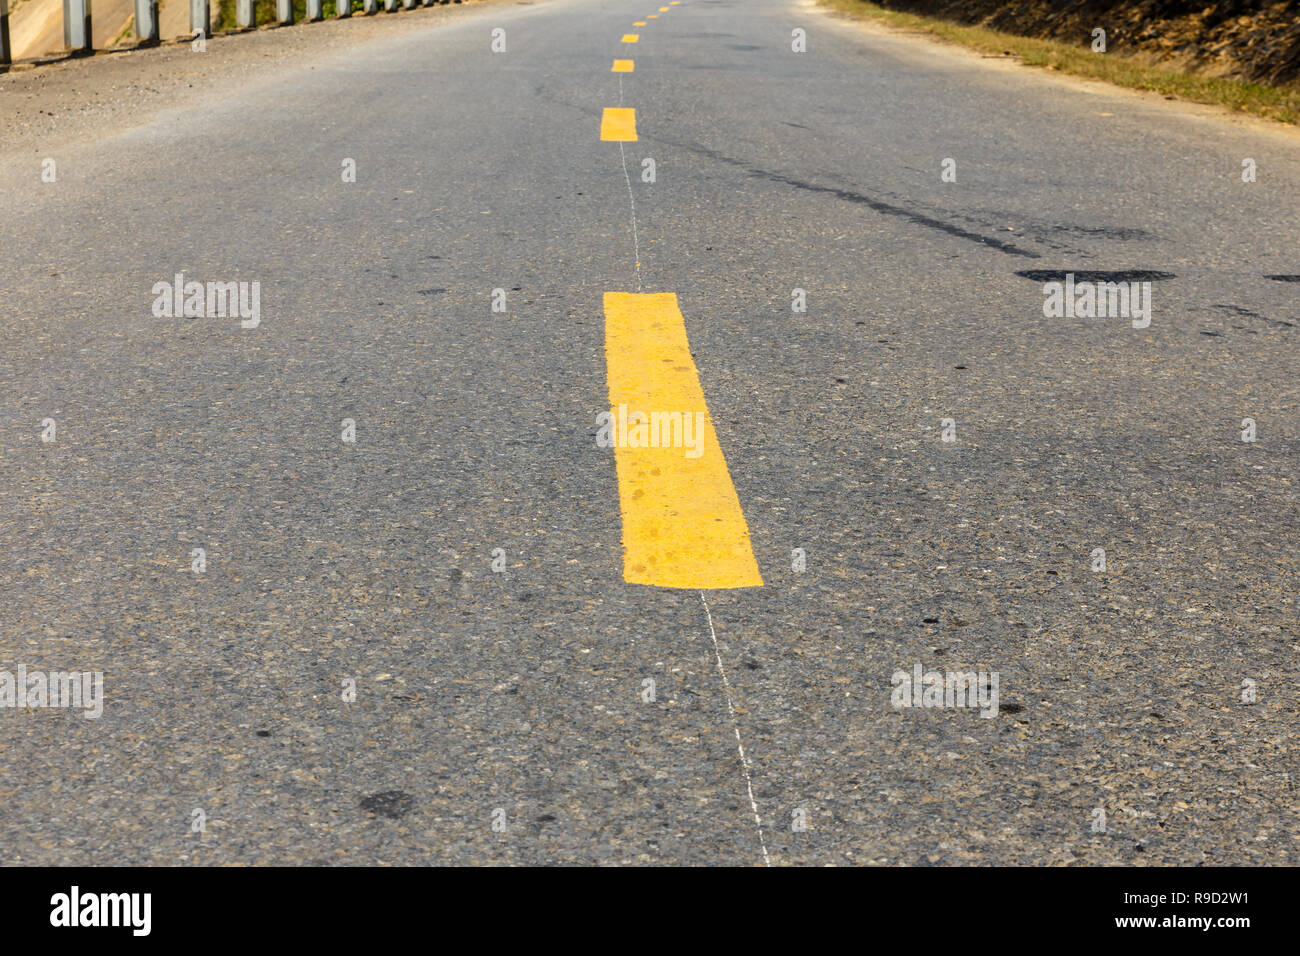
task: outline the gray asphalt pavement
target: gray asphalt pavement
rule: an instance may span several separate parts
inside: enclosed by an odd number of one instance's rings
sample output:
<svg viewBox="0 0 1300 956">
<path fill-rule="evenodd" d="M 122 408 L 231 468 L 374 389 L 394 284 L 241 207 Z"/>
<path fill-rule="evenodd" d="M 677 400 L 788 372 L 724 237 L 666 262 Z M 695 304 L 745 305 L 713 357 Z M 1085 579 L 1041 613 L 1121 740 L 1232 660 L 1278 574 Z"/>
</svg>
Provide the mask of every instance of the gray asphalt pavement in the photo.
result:
<svg viewBox="0 0 1300 956">
<path fill-rule="evenodd" d="M 0 669 L 102 671 L 104 714 L 0 706 L 0 839 L 5 863 L 1283 864 L 1299 861 L 1297 601 L 1300 283 L 1300 223 L 1300 138 L 1161 100 L 1058 80 L 782 0 L 550 1 L 457 8 L 337 51 L 197 83 L 184 107 L 77 141 L 10 149 L 0 170 L 0 532 Z M 675 292 L 763 586 L 660 588 L 625 582 L 624 509 L 614 451 L 595 440 L 611 392 L 603 294 Z M 1151 321 L 1043 315 L 1052 273 L 1151 271 Z M 894 707 L 892 676 L 916 667 L 998 675 L 997 716 L 963 707 Z M 187 279 L 260 282 L 260 319 L 155 317 L 154 285 Z M 603 109 L 635 108 L 636 142 L 601 141 Z M 57 182 L 40 181 L 44 156 L 57 159 Z"/>
</svg>

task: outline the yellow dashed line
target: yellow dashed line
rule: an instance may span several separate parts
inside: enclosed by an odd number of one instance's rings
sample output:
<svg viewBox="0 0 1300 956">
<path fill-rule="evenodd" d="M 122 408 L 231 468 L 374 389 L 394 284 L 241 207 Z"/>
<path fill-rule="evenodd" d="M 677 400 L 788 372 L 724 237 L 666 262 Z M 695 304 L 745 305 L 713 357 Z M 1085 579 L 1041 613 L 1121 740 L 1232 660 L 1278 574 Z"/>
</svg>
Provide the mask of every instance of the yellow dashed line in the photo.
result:
<svg viewBox="0 0 1300 956">
<path fill-rule="evenodd" d="M 601 126 L 601 141 L 636 142 L 638 138 L 636 133 L 635 116 L 635 108 L 607 108 L 603 110 Z"/>
<path fill-rule="evenodd" d="M 659 12 L 667 12 L 669 11 L 669 7 L 665 6 L 666 7 L 662 7 L 658 8 Z"/>
<path fill-rule="evenodd" d="M 675 294 L 605 293 L 604 300 L 608 383 L 623 529 L 624 577 L 627 582 L 661 587 L 699 589 L 757 587 L 763 584 L 751 545 L 748 528 L 725 459 L 711 421 Z M 676 428 L 675 413 L 680 413 L 682 428 Z"/>
<path fill-rule="evenodd" d="M 653 15 L 648 15 L 647 19 L 653 19 L 657 18 L 657 14 Z"/>
<path fill-rule="evenodd" d="M 642 27 L 646 25 L 646 21 L 638 21 L 633 23 L 633 25 L 638 27 Z"/>
<path fill-rule="evenodd" d="M 622 43 L 634 43 L 638 42 L 639 38 L 639 34 L 624 34 L 622 37 Z"/>
<path fill-rule="evenodd" d="M 629 73 L 634 71 L 634 61 L 630 59 L 614 59 L 611 72 L 625 72 Z"/>
</svg>

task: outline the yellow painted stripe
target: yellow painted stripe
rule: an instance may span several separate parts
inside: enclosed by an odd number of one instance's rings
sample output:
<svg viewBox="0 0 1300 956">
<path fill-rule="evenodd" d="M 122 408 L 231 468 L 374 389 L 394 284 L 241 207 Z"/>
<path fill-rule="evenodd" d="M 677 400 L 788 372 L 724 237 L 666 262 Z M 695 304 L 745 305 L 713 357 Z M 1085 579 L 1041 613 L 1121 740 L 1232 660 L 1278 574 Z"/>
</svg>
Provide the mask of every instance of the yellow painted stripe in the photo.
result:
<svg viewBox="0 0 1300 956">
<path fill-rule="evenodd" d="M 667 12 L 669 11 L 669 7 L 666 6 L 658 8 L 659 12 Z"/>
<path fill-rule="evenodd" d="M 612 72 L 634 72 L 634 61 L 630 59 L 615 59 L 613 62 Z"/>
<path fill-rule="evenodd" d="M 751 545 L 748 528 L 724 456 L 713 427 L 686 334 L 684 320 L 674 293 L 640 294 L 611 292 L 604 295 L 608 394 L 615 419 L 614 438 L 623 532 L 625 581 L 659 587 L 702 589 L 756 587 L 763 584 Z M 623 405 L 631 413 L 702 413 L 700 456 L 687 458 L 688 447 L 622 447 L 617 426 Z"/>
<path fill-rule="evenodd" d="M 637 27 L 642 27 L 646 25 L 646 21 L 638 21 L 633 23 L 633 25 Z"/>
<path fill-rule="evenodd" d="M 626 34 L 622 36 L 622 43 L 636 43 L 639 39 L 639 35 L 635 34 Z"/>
<path fill-rule="evenodd" d="M 648 15 L 647 19 L 653 19 L 657 18 L 657 14 L 653 14 L 655 15 Z"/>
<path fill-rule="evenodd" d="M 601 125 L 601 141 L 636 142 L 638 138 L 635 123 L 635 108 L 604 108 Z"/>
</svg>

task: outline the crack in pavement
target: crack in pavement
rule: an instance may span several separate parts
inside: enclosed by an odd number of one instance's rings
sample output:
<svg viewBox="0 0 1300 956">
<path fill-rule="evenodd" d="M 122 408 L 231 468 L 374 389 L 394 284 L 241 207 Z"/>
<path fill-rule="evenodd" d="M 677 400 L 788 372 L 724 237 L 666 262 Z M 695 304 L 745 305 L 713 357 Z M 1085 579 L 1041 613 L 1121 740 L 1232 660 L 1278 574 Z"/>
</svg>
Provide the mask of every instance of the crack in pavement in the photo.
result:
<svg viewBox="0 0 1300 956">
<path fill-rule="evenodd" d="M 982 235 L 914 210 L 895 205 L 854 190 L 841 187 L 821 185 L 759 168 L 697 143 L 684 142 L 638 131 L 639 138 L 678 147 L 745 171 L 750 176 L 812 192 L 830 195 L 842 200 L 865 206 L 880 214 L 902 218 L 913 224 L 933 229 L 1015 256 L 1032 259 L 1042 258 L 1039 254 L 992 237 Z M 600 117 L 600 111 L 551 96 L 541 84 L 533 88 L 534 95 L 554 104 L 572 109 L 589 116 Z"/>
</svg>

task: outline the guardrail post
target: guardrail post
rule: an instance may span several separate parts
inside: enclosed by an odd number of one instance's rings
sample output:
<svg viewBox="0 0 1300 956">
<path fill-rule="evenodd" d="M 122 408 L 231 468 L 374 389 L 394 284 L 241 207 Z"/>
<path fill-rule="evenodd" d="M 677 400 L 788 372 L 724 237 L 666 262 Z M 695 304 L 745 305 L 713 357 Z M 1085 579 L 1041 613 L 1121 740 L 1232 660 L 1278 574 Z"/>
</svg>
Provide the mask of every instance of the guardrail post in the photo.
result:
<svg viewBox="0 0 1300 956">
<path fill-rule="evenodd" d="M 404 5 L 405 9 L 410 10 L 416 8 L 418 4 L 417 0 L 405 0 Z"/>
<path fill-rule="evenodd" d="M 76 52 L 90 52 L 93 48 L 91 20 L 91 0 L 63 0 L 63 37 L 65 46 Z"/>
<path fill-rule="evenodd" d="M 0 65 L 6 65 L 11 63 L 11 51 L 8 18 L 8 5 L 7 0 L 0 0 Z"/>
<path fill-rule="evenodd" d="M 250 29 L 256 27 L 256 17 L 255 0 L 236 0 L 236 23 L 239 28 Z"/>
<path fill-rule="evenodd" d="M 372 15 L 378 12 L 378 0 L 363 0 L 363 11 L 365 15 Z"/>
<path fill-rule="evenodd" d="M 277 22 L 283 25 L 292 25 L 295 21 L 292 0 L 277 0 L 276 6 L 277 10 Z"/>
<path fill-rule="evenodd" d="M 158 0 L 134 0 L 134 27 L 136 35 L 141 41 L 143 45 L 152 45 L 160 42 L 160 31 L 158 11 Z"/>
<path fill-rule="evenodd" d="M 306 14 L 308 21 L 315 22 L 323 19 L 323 0 L 306 0 Z"/>
<path fill-rule="evenodd" d="M 397 0 L 384 0 L 384 8 L 385 12 L 395 12 L 397 9 Z"/>
<path fill-rule="evenodd" d="M 337 7 L 336 10 L 337 17 L 341 18 L 350 17 L 351 13 L 351 0 L 336 0 Z"/>
<path fill-rule="evenodd" d="M 211 30 L 209 0 L 190 0 L 190 28 L 196 37 L 201 37 L 205 40 L 211 37 Z"/>
</svg>

